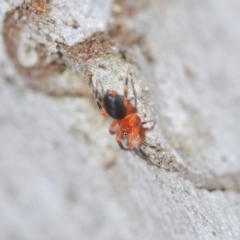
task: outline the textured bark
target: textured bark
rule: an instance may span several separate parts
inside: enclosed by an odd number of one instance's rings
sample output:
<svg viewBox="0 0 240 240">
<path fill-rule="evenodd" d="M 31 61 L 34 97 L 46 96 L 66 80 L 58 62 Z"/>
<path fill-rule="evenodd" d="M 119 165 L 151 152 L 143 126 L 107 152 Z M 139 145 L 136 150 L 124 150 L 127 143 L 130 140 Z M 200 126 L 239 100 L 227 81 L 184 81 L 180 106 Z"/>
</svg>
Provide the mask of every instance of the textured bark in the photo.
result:
<svg viewBox="0 0 240 240">
<path fill-rule="evenodd" d="M 178 239 L 240 239 L 240 129 L 239 125 L 240 83 L 240 32 L 239 28 L 240 14 L 240 4 L 235 0 L 211 1 L 160 1 L 89 1 L 52 1 L 34 0 L 30 2 L 13 0 L 1 2 L 0 76 L 0 239 Z M 119 149 L 114 137 L 107 133 L 111 122 L 101 116 L 84 81 L 84 76 L 92 72 L 94 83 L 101 80 L 104 90 L 113 89 L 121 93 L 123 89 L 123 80 L 129 67 L 137 95 L 138 112 L 142 119 L 157 119 L 155 128 L 147 133 L 147 142 L 161 146 L 161 151 L 144 149 L 155 165 L 149 165 L 130 152 Z M 131 100 L 134 95 L 130 85 L 129 93 Z"/>
</svg>

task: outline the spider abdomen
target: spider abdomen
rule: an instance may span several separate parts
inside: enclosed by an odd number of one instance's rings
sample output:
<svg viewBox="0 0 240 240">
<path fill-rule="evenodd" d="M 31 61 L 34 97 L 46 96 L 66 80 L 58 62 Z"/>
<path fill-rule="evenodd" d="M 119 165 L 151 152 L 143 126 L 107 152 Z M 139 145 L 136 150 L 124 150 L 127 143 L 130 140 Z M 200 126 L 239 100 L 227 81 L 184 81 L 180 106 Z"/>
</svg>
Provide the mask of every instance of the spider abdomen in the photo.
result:
<svg viewBox="0 0 240 240">
<path fill-rule="evenodd" d="M 125 117 L 126 113 L 126 109 L 124 105 L 123 97 L 115 92 L 116 91 L 107 91 L 104 97 L 103 102 L 104 100 L 104 105 L 105 109 L 110 116 L 115 119 L 121 119 Z"/>
</svg>

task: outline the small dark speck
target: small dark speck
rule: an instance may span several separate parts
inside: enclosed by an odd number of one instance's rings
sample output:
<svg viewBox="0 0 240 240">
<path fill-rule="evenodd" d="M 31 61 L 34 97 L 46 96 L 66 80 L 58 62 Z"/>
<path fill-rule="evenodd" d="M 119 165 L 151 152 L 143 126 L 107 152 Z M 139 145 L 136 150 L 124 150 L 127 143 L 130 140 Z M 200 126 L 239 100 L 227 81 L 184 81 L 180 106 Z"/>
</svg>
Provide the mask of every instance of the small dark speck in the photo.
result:
<svg viewBox="0 0 240 240">
<path fill-rule="evenodd" d="M 99 64 L 98 67 L 102 69 L 106 70 L 106 66 L 102 64 Z"/>
<path fill-rule="evenodd" d="M 79 24 L 72 15 L 73 14 L 68 13 L 66 17 L 67 19 L 67 25 L 73 27 L 71 28 L 77 29 L 79 26 Z"/>
<path fill-rule="evenodd" d="M 223 162 L 227 162 L 227 157 L 223 155 L 221 158 L 221 159 Z"/>
<path fill-rule="evenodd" d="M 126 53 L 122 51 L 120 53 L 122 58 L 125 60 L 127 60 Z"/>
<path fill-rule="evenodd" d="M 123 78 L 121 76 L 119 79 L 120 82 L 123 82 Z"/>
<path fill-rule="evenodd" d="M 0 115 L 0 126 L 4 125 L 8 122 L 7 121 L 4 117 Z"/>
<path fill-rule="evenodd" d="M 195 76 L 193 69 L 188 66 L 185 66 L 184 69 L 184 71 L 187 77 L 192 80 L 193 78 L 194 80 Z"/>
<path fill-rule="evenodd" d="M 14 82 L 13 78 L 9 77 L 10 76 L 5 76 L 5 81 L 10 84 L 12 84 Z"/>
<path fill-rule="evenodd" d="M 53 146 L 57 149 L 59 149 L 61 147 L 61 143 L 57 140 L 53 142 Z"/>
<path fill-rule="evenodd" d="M 77 194 L 76 187 L 75 187 L 72 185 L 70 185 L 67 190 L 66 195 L 68 200 L 73 203 L 77 202 L 78 198 Z"/>
</svg>

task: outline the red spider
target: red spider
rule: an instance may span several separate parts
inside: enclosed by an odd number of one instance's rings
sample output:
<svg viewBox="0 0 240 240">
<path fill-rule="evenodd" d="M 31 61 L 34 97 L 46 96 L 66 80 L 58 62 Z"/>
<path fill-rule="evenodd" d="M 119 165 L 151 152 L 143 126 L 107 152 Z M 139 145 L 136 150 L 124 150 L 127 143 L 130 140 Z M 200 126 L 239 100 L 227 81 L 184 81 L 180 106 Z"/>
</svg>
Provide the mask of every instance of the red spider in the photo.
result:
<svg viewBox="0 0 240 240">
<path fill-rule="evenodd" d="M 140 147 L 143 145 L 152 148 L 157 148 L 149 144 L 145 140 L 145 132 L 153 128 L 144 128 L 143 125 L 149 122 L 154 122 L 154 120 L 142 121 L 137 113 L 136 102 L 136 94 L 134 88 L 133 89 L 134 94 L 135 98 L 135 107 L 131 104 L 128 98 L 128 77 L 130 73 L 129 68 L 127 71 L 124 88 L 124 92 L 123 96 L 119 94 L 113 90 L 107 90 L 105 94 L 101 85 L 103 95 L 100 95 L 98 88 L 98 80 L 96 83 L 96 87 L 93 86 L 92 78 L 92 74 L 89 75 L 88 82 L 89 85 L 92 89 L 96 103 L 101 113 L 104 117 L 111 116 L 114 120 L 111 125 L 109 129 L 110 134 L 116 134 L 116 140 L 119 145 L 121 149 L 134 151 L 138 156 L 145 160 L 147 160 L 149 156 L 146 155 Z M 128 148 L 123 147 L 122 141 L 124 134 L 127 139 L 127 144 Z"/>
</svg>

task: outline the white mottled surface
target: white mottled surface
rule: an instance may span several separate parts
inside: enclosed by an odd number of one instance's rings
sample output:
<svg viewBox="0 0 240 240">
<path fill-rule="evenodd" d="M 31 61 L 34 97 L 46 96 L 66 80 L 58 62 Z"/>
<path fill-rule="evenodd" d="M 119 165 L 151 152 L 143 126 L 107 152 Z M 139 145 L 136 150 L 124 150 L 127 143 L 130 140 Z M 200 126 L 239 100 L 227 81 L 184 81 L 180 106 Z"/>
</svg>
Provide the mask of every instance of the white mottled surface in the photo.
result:
<svg viewBox="0 0 240 240">
<path fill-rule="evenodd" d="M 113 136 L 109 135 L 107 131 L 110 121 L 102 118 L 91 99 L 85 97 L 77 99 L 69 97 L 55 99 L 25 87 L 20 76 L 16 73 L 5 53 L 3 43 L 0 38 L 0 62 L 2 71 L 0 77 L 0 239 L 24 240 L 29 239 L 192 239 L 240 239 L 240 202 L 238 182 L 232 183 L 237 176 L 231 173 L 239 171 L 239 120 L 239 83 L 239 32 L 237 22 L 239 22 L 239 5 L 237 1 L 213 1 L 155 1 L 154 10 L 150 8 L 147 36 L 156 61 L 151 66 L 143 64 L 143 75 L 148 76 L 153 72 L 151 80 L 146 83 L 155 102 L 156 113 L 159 118 L 158 134 L 164 137 L 183 162 L 187 164 L 190 173 L 193 169 L 201 173 L 201 179 L 206 187 L 222 181 L 226 184 L 231 181 L 231 189 L 211 191 L 196 188 L 193 183 L 195 179 L 186 174 L 187 180 L 174 173 L 149 166 L 130 153 L 119 150 Z M 118 153 L 117 162 L 111 168 L 105 169 L 101 166 L 105 159 Z M 106 21 L 105 11 L 110 7 L 106 5 L 102 8 L 98 6 L 98 16 L 103 16 L 102 22 Z M 224 161 L 220 161 L 223 154 L 228 158 Z M 4 10 L 0 12 L 2 20 Z M 208 177 L 213 178 L 208 182 Z"/>
</svg>

